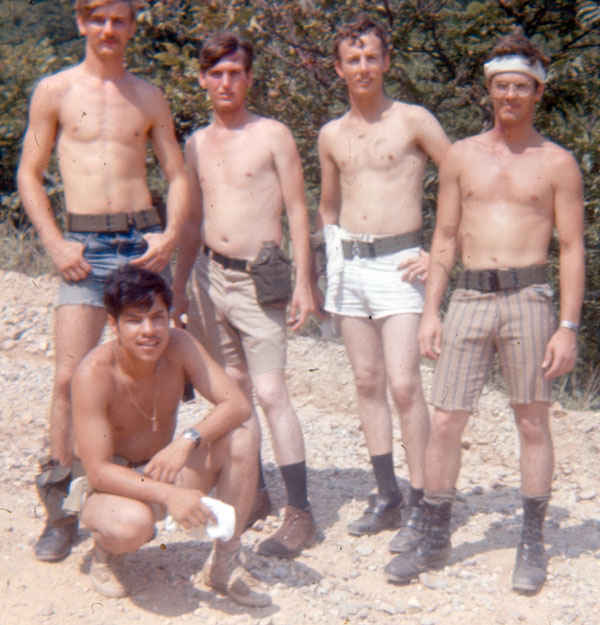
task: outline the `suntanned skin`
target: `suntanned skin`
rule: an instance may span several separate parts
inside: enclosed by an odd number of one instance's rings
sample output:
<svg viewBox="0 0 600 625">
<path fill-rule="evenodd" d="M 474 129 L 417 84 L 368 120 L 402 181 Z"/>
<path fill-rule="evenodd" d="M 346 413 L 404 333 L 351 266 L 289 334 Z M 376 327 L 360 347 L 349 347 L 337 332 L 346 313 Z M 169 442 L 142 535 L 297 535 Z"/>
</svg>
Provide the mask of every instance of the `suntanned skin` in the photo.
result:
<svg viewBox="0 0 600 625">
<path fill-rule="evenodd" d="M 319 209 L 320 225 L 337 224 L 350 232 L 391 235 L 419 230 L 422 225 L 423 176 L 428 158 L 439 164 L 450 143 L 436 119 L 422 107 L 391 100 L 383 92 L 383 78 L 391 60 L 373 31 L 361 35 L 357 40 L 346 39 L 341 42 L 335 68 L 338 75 L 347 83 L 351 109 L 343 116 L 330 122 L 321 129 L 319 136 L 319 153 L 321 169 L 321 197 Z M 418 347 L 415 340 L 419 318 L 416 314 L 390 315 L 380 320 L 340 316 L 340 325 L 356 381 L 360 416 L 370 455 L 386 454 L 392 451 L 392 427 L 386 392 L 388 382 L 401 417 L 411 483 L 416 489 L 423 486 L 423 459 L 428 430 L 428 417 L 421 385 Z M 422 252 L 400 266 L 406 280 L 423 280 L 427 277 L 428 255 Z"/>
<path fill-rule="evenodd" d="M 175 316 L 185 309 L 185 286 L 201 242 L 218 252 L 232 258 L 255 259 L 263 241 L 282 241 L 281 217 L 284 206 L 288 219 L 296 271 L 295 286 L 288 312 L 288 323 L 293 330 L 300 328 L 315 308 L 308 237 L 309 225 L 300 157 L 289 129 L 281 123 L 249 112 L 245 105 L 245 98 L 253 76 L 244 68 L 244 52 L 239 51 L 226 56 L 200 76 L 200 83 L 207 91 L 213 105 L 214 119 L 210 125 L 195 132 L 186 142 L 185 157 L 192 182 L 192 219 L 182 238 L 174 282 Z M 252 382 L 270 425 L 278 465 L 294 464 L 304 460 L 304 443 L 300 425 L 289 398 L 283 370 L 275 370 L 253 376 Z M 250 381 L 245 367 L 241 370 L 229 366 L 226 370 L 250 392 Z"/>
<path fill-rule="evenodd" d="M 426 301 L 419 334 L 422 354 L 436 359 L 440 352 L 442 328 L 439 314 L 440 304 L 448 282 L 448 275 L 459 251 L 464 266 L 469 269 L 499 269 L 546 263 L 552 232 L 556 229 L 560 247 L 560 319 L 578 323 L 584 292 L 583 198 L 581 174 L 572 154 L 540 135 L 533 126 L 535 107 L 543 93 L 543 87 L 526 75 L 516 72 L 507 72 L 495 75 L 488 85 L 495 114 L 494 128 L 488 132 L 460 141 L 453 145 L 441 167 L 437 219 L 431 252 L 430 273 L 427 285 Z M 535 402 L 527 405 L 513 405 L 521 443 L 522 493 L 528 496 L 546 495 L 550 491 L 553 467 L 553 450 L 548 417 L 548 403 Z M 426 489 L 433 492 L 445 491 L 455 486 L 460 466 L 460 439 L 469 415 L 464 411 L 448 412 L 437 409 L 432 418 L 432 431 L 426 455 Z M 576 335 L 570 330 L 560 326 L 549 341 L 541 367 L 546 378 L 554 378 L 570 371 L 574 366 L 576 354 Z"/>
<path fill-rule="evenodd" d="M 233 505 L 237 514 L 236 532 L 232 541 L 238 543 L 250 510 L 257 478 L 255 462 L 259 439 L 257 426 L 246 396 L 198 342 L 182 329 L 169 329 L 168 311 L 161 297 L 156 297 L 150 309 L 127 307 L 117 319 L 108 318 L 118 338 L 94 349 L 82 362 L 73 379 L 73 412 L 77 449 L 94 492 L 87 500 L 82 513 L 82 522 L 92 530 L 95 540 L 107 551 L 117 554 L 134 550 L 150 538 L 155 519 L 147 503 L 160 503 L 185 528 L 203 524 L 212 515 L 200 502 L 200 496 L 216 485 L 217 496 Z M 205 418 L 194 426 L 202 437 L 202 445 L 196 449 L 193 442 L 181 437 L 172 440 L 176 422 L 176 412 L 186 377 L 191 380 L 198 392 L 215 406 Z M 115 454 L 134 462 L 150 459 L 142 476 L 132 469 L 115 464 L 112 459 Z M 156 404 L 157 428 L 154 432 L 151 419 Z"/>
<path fill-rule="evenodd" d="M 132 263 L 158 272 L 166 266 L 186 215 L 187 181 L 183 159 L 175 137 L 168 105 L 159 89 L 127 72 L 124 65 L 125 48 L 136 27 L 129 3 L 116 1 L 96 8 L 88 20 L 77 17 L 79 31 L 86 38 L 85 59 L 78 65 L 43 79 L 36 88 L 31 101 L 28 126 L 18 173 L 19 190 L 25 208 L 54 264 L 66 280 L 77 282 L 86 277 L 91 268 L 83 256 L 83 244 L 66 241 L 57 226 L 43 183 L 43 176 L 55 146 L 64 189 L 67 210 L 72 213 L 92 214 L 140 211 L 151 207 L 151 199 L 146 180 L 146 145 L 150 141 L 169 184 L 167 207 L 167 224 L 165 232 L 145 235 L 148 245 L 147 251 Z M 88 351 L 97 343 L 107 318 L 103 309 L 90 306 L 60 306 L 56 312 L 56 374 L 50 420 L 51 455 L 68 466 L 72 457 L 69 386 L 74 369 Z"/>
</svg>

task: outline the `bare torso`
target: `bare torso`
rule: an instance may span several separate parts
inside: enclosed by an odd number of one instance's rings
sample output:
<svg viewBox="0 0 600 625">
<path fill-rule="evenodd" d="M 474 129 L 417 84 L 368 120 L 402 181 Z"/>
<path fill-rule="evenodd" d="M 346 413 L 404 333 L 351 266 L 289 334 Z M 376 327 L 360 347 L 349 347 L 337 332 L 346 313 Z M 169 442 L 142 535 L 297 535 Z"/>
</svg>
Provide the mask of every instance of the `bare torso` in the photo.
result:
<svg viewBox="0 0 600 625">
<path fill-rule="evenodd" d="M 359 233 L 394 234 L 417 230 L 422 226 L 422 213 L 423 177 L 428 156 L 418 144 L 416 130 L 423 108 L 392 101 L 378 120 L 370 123 L 352 118 L 349 113 L 327 125 L 324 129 L 330 154 L 339 171 L 341 202 L 339 217 L 340 225 L 350 231 Z"/>
<path fill-rule="evenodd" d="M 283 200 L 279 173 L 276 166 L 274 151 L 278 149 L 279 136 L 286 128 L 276 121 L 251 115 L 249 120 L 240 128 L 230 129 L 213 124 L 196 132 L 191 138 L 196 174 L 201 187 L 203 215 L 202 228 L 202 238 L 211 248 L 230 257 L 251 259 L 255 257 L 263 241 L 273 240 L 280 244 L 282 238 L 281 219 Z"/>
<path fill-rule="evenodd" d="M 184 371 L 180 360 L 174 356 L 174 346 L 172 341 L 159 360 L 154 374 L 142 379 L 133 379 L 125 374 L 116 364 L 115 342 L 111 341 L 97 348 L 88 358 L 95 360 L 88 365 L 109 379 L 110 397 L 106 411 L 110 422 L 113 436 L 114 453 L 132 462 L 139 462 L 147 460 L 171 442 L 175 430 L 177 409 L 183 392 L 184 380 Z M 156 431 L 154 431 L 152 420 L 155 405 L 156 407 Z"/>
<path fill-rule="evenodd" d="M 146 180 L 146 147 L 153 127 L 158 89 L 126 72 L 119 81 L 101 79 L 88 73 L 79 65 L 48 78 L 48 88 L 53 90 L 57 109 L 57 151 L 64 188 L 67 210 L 74 213 L 96 214 L 144 210 L 152 204 Z"/>
<path fill-rule="evenodd" d="M 560 175 L 560 162 L 563 149 L 538 135 L 534 143 L 520 151 L 512 151 L 504 144 L 494 141 L 491 132 L 461 141 L 456 147 L 459 152 L 459 185 L 461 216 L 459 236 L 461 255 L 464 266 L 472 269 L 514 267 L 545 263 L 547 256 L 548 248 L 554 225 L 554 204 L 555 182 Z"/>
</svg>

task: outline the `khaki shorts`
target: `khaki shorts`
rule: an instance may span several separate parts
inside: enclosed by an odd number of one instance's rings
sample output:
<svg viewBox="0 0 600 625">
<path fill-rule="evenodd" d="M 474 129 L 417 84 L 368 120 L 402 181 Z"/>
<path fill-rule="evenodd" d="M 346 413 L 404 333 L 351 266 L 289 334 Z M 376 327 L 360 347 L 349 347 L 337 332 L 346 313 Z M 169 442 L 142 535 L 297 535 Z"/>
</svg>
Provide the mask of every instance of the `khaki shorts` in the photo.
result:
<svg viewBox="0 0 600 625">
<path fill-rule="evenodd" d="M 222 366 L 240 368 L 245 364 L 251 375 L 286 368 L 286 308 L 262 307 L 257 303 L 254 284 L 251 277 L 247 272 L 224 268 L 218 263 L 200 252 L 196 261 L 192 277 L 192 287 L 193 297 L 191 313 L 199 327 L 191 326 L 192 330 L 209 350 L 211 354 Z"/>
<path fill-rule="evenodd" d="M 80 514 L 83 509 L 88 498 L 97 491 L 90 487 L 88 478 L 83 470 L 83 466 L 79 460 L 73 462 L 72 472 L 73 478 L 71 482 L 68 494 L 63 503 L 62 508 L 65 513 L 70 514 Z M 126 459 L 118 455 L 111 458 L 115 464 L 132 468 L 142 475 L 147 463 L 137 463 L 133 464 Z M 166 507 L 158 503 L 147 503 L 152 510 L 155 520 L 162 520 L 166 515 Z"/>
<path fill-rule="evenodd" d="M 556 319 L 552 304 L 552 288 L 545 283 L 520 289 L 488 293 L 467 289 L 455 289 L 444 322 L 441 354 L 436 366 L 432 392 L 432 405 L 446 411 L 462 411 L 473 412 L 492 366 L 494 355 L 497 351 L 512 404 L 527 404 L 538 401 L 547 402 L 551 400 L 551 381 L 544 379 L 541 365 L 547 344 L 556 328 Z"/>
</svg>

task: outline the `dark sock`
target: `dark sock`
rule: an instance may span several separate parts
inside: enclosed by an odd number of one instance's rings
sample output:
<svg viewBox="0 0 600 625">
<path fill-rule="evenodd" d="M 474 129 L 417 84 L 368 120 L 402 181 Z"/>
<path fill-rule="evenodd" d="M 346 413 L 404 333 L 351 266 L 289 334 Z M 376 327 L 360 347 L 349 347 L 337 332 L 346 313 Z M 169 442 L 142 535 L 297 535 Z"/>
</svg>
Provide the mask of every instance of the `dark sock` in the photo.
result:
<svg viewBox="0 0 600 625">
<path fill-rule="evenodd" d="M 371 456 L 371 461 L 379 493 L 382 496 L 391 499 L 401 498 L 394 471 L 392 453 Z"/>
<path fill-rule="evenodd" d="M 266 484 L 264 476 L 262 462 L 262 458 L 260 453 L 259 451 L 258 462 L 259 475 L 258 478 L 258 490 L 262 490 L 266 489 Z"/>
<path fill-rule="evenodd" d="M 305 510 L 309 507 L 309 502 L 307 496 L 307 484 L 306 463 L 303 461 L 296 463 L 279 467 L 287 493 L 287 504 L 297 508 Z"/>
<path fill-rule="evenodd" d="M 533 543 L 543 541 L 543 526 L 550 495 L 544 496 L 531 497 L 523 496 L 523 518 L 522 541 L 528 543 Z"/>
<path fill-rule="evenodd" d="M 416 489 L 411 486 L 409 493 L 409 504 L 408 502 L 409 507 L 417 507 L 420 505 L 424 495 L 424 489 Z"/>
</svg>

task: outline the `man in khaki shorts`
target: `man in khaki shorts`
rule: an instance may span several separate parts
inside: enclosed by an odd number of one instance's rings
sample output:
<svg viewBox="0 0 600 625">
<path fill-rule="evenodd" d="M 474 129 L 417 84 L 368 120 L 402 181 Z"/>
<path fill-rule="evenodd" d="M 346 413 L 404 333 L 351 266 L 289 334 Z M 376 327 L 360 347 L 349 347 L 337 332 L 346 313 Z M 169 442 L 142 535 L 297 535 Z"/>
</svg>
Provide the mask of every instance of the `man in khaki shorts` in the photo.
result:
<svg viewBox="0 0 600 625">
<path fill-rule="evenodd" d="M 489 372 L 494 352 L 498 353 L 520 437 L 523 510 L 523 525 L 512 582 L 515 591 L 530 593 L 538 591 L 545 581 L 547 563 L 544 551 L 542 528 L 550 495 L 553 470 L 553 447 L 549 423 L 550 380 L 573 369 L 576 355 L 576 335 L 584 289 L 583 205 L 581 173 L 571 154 L 538 134 L 533 125 L 536 105 L 543 95 L 548 59 L 518 30 L 498 41 L 484 70 L 494 112 L 494 129 L 459 142 L 451 148 L 441 168 L 437 221 L 433 240 L 425 306 L 419 334 L 422 354 L 438 359 L 432 395 L 435 408 L 425 463 L 425 536 L 413 550 L 392 560 L 386 569 L 390 581 L 405 584 L 424 570 L 443 566 L 449 557 L 451 508 L 460 466 L 461 436 Z M 554 227 L 560 243 L 560 322 L 557 329 L 546 272 L 548 249 Z M 438 312 L 458 248 L 465 270 L 460 276 L 442 328 Z"/>
<path fill-rule="evenodd" d="M 260 585 L 244 569 L 240 559 L 241 537 L 251 508 L 257 481 L 256 460 L 260 437 L 257 423 L 247 398 L 201 345 L 184 330 L 169 327 L 169 311 L 172 295 L 164 279 L 159 274 L 126 264 L 109 275 L 103 300 L 116 338 L 93 349 L 84 359 L 73 376 L 72 389 L 75 444 L 90 486 L 81 511 L 81 522 L 91 531 L 94 542 L 90 572 L 92 584 L 99 593 L 109 597 L 124 597 L 129 591 L 123 580 L 124 555 L 137 550 L 154 536 L 155 521 L 168 512 L 174 521 L 187 529 L 205 525 L 214 516 L 201 498 L 215 487 L 215 497 L 234 507 L 237 517 L 233 535 L 215 540 L 211 557 L 205 568 L 204 578 L 207 585 L 243 605 L 264 606 L 271 604 L 270 597 L 256 588 Z M 177 411 L 186 378 L 213 407 L 203 419 L 174 439 Z"/>
<path fill-rule="evenodd" d="M 178 259 L 174 285 L 176 299 L 183 303 L 187 279 L 196 260 L 192 283 L 196 313 L 190 315 L 190 322 L 200 322 L 196 332 L 229 374 L 239 381 L 250 396 L 252 387 L 269 423 L 276 457 L 287 492 L 287 502 L 282 527 L 258 547 L 261 554 L 292 558 L 313 541 L 316 529 L 307 495 L 304 441 L 299 421 L 290 401 L 284 375 L 286 359 L 286 306 L 289 293 L 284 293 L 276 303 L 260 304 L 251 272 L 265 258 L 273 258 L 280 269 L 289 269 L 280 249 L 282 238 L 281 213 L 285 204 L 296 267 L 296 281 L 289 308 L 287 324 L 294 330 L 299 328 L 314 309 L 314 296 L 310 278 L 309 222 L 305 202 L 301 162 L 291 132 L 282 124 L 247 111 L 245 98 L 252 81 L 253 50 L 250 44 L 229 33 L 221 33 L 205 42 L 200 53 L 200 85 L 206 89 L 213 107 L 213 122 L 197 131 L 187 141 L 185 155 L 193 185 L 193 222 L 186 230 Z M 255 516 L 266 515 L 270 506 L 261 476 Z M 185 308 L 180 302 L 176 307 L 176 316 Z"/>
<path fill-rule="evenodd" d="M 29 118 L 18 175 L 19 190 L 24 207 L 62 278 L 55 316 L 55 375 L 50 414 L 50 459 L 43 460 L 37 486 L 48 513 L 47 524 L 35 547 L 36 558 L 46 561 L 60 560 L 68 555 L 76 530 L 76 518 L 62 513 L 61 503 L 71 478 L 72 444 L 70 394 L 71 377 L 80 360 L 99 341 L 106 319 L 102 297 L 106 277 L 112 269 L 130 260 L 149 269 L 160 271 L 167 265 L 185 214 L 186 178 L 182 155 L 175 137 L 168 104 L 158 89 L 127 72 L 124 65 L 126 44 L 135 32 L 136 1 L 132 0 L 77 0 L 75 7 L 79 31 L 85 38 L 85 57 L 82 63 L 41 80 L 32 96 Z M 146 146 L 150 139 L 169 183 L 167 228 L 161 232 L 160 221 L 152 203 L 146 180 Z M 55 145 L 65 193 L 67 233 L 63 236 L 57 226 L 43 182 L 44 173 Z"/>
<path fill-rule="evenodd" d="M 350 111 L 321 128 L 319 141 L 322 187 L 319 214 L 327 250 L 327 286 L 325 309 L 338 318 L 357 388 L 359 413 L 379 493 L 371 497 L 363 515 L 348 526 L 349 533 L 358 536 L 400 527 L 402 520 L 402 496 L 395 477 L 392 450 L 392 422 L 387 397 L 388 385 L 400 416 L 410 481 L 407 522 L 389 544 L 392 551 L 405 551 L 420 537 L 424 455 L 428 432 L 428 413 L 422 390 L 417 333 L 424 293 L 423 282 L 427 276 L 428 256 L 422 249 L 422 214 L 423 178 L 428 157 L 438 165 L 449 145 L 448 139 L 436 119 L 422 107 L 392 100 L 384 94 L 383 79 L 391 61 L 386 32 L 368 16 L 361 16 L 340 28 L 335 39 L 335 71 L 346 83 L 350 101 Z"/>
</svg>

